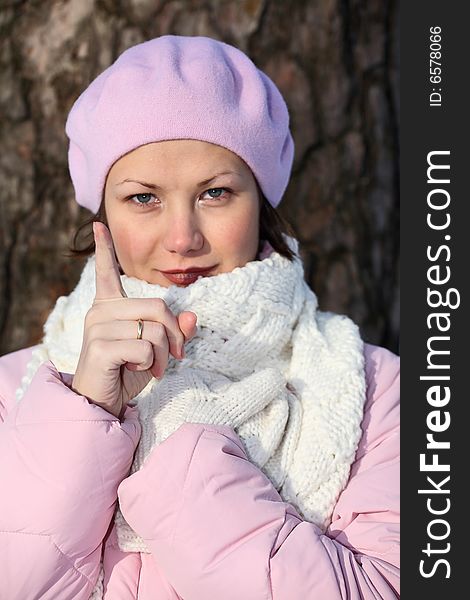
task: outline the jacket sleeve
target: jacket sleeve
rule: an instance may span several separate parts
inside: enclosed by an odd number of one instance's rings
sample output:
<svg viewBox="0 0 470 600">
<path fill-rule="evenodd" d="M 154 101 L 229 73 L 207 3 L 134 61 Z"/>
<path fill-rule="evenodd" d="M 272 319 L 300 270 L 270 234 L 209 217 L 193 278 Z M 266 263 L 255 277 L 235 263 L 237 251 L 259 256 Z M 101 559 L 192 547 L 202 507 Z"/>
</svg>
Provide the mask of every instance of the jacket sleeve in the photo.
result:
<svg viewBox="0 0 470 600">
<path fill-rule="evenodd" d="M 338 500 L 329 530 L 324 534 L 314 524 L 304 521 L 290 504 L 284 502 L 265 475 L 247 459 L 240 439 L 230 427 L 185 423 L 152 452 L 142 469 L 121 483 L 118 492 L 121 509 L 129 523 L 146 541 L 158 564 L 177 593 L 186 600 L 204 600 L 214 598 L 257 600 L 263 598 L 275 600 L 309 599 L 394 599 L 398 597 L 398 428 L 397 409 L 398 403 L 397 356 L 375 352 L 376 365 L 380 361 L 381 376 L 370 366 L 368 404 L 363 423 L 365 429 L 348 484 Z"/>
<path fill-rule="evenodd" d="M 128 473 L 140 432 L 136 409 L 128 407 L 122 421 L 70 389 L 71 375 L 59 373 L 51 361 L 40 365 L 23 398 L 10 410 L 0 428 L 0 577 L 2 598 L 17 600 L 88 599 L 98 576 L 102 541 L 112 518 L 119 484 Z"/>
</svg>

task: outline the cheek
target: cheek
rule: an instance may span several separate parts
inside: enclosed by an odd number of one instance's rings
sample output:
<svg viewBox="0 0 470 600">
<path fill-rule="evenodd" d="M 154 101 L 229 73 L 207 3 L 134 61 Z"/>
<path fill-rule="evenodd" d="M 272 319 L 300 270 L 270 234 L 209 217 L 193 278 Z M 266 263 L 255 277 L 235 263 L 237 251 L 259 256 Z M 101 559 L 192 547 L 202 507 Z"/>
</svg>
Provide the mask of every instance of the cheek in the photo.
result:
<svg viewBox="0 0 470 600">
<path fill-rule="evenodd" d="M 246 260 L 250 260 L 254 258 L 258 245 L 258 235 L 259 227 L 257 214 L 247 213 L 227 220 L 224 225 L 213 229 L 213 238 L 212 243 L 217 244 L 218 248 L 223 254 L 228 255 Z"/>
<path fill-rule="evenodd" d="M 118 259 L 122 266 L 138 261 L 140 257 L 146 254 L 150 244 L 148 238 L 143 231 L 137 232 L 134 228 L 127 223 L 115 223 L 111 231 Z"/>
</svg>

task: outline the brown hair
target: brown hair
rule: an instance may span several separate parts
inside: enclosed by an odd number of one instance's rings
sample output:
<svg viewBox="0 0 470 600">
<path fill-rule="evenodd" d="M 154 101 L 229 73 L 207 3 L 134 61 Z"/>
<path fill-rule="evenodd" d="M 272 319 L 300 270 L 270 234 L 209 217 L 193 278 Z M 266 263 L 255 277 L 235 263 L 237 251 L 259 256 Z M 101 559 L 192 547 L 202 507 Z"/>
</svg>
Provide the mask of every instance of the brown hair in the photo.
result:
<svg viewBox="0 0 470 600">
<path fill-rule="evenodd" d="M 277 253 L 293 261 L 294 255 L 285 240 L 284 235 L 293 236 L 295 235 L 291 226 L 273 206 L 268 201 L 259 189 L 261 201 L 259 236 L 259 244 L 258 253 L 261 251 L 264 241 L 268 242 Z M 104 198 L 103 198 L 98 212 L 90 217 L 79 226 L 74 235 L 72 244 L 69 248 L 69 253 L 65 255 L 73 258 L 78 257 L 86 257 L 92 255 L 95 251 L 95 247 L 92 224 L 97 221 L 102 222 L 108 225 L 105 208 Z M 85 246 L 81 247 L 82 242 Z"/>
</svg>

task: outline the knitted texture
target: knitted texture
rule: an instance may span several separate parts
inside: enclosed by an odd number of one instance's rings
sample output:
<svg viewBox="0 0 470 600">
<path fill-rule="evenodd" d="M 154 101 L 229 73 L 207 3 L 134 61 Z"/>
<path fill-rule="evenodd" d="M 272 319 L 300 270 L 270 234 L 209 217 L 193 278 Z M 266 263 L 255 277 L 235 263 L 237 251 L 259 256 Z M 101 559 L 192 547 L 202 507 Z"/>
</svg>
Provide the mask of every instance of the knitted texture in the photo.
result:
<svg viewBox="0 0 470 600">
<path fill-rule="evenodd" d="M 166 288 L 122 275 L 122 284 L 129 297 L 162 297 L 174 313 L 192 309 L 198 316 L 197 334 L 186 344 L 186 358 L 178 361 L 171 358 L 165 375 L 160 381 L 153 379 L 132 402 L 138 405 L 142 432 L 131 469 L 132 473 L 140 469 L 153 449 L 185 422 L 229 425 L 236 431 L 243 443 L 249 459 L 265 473 L 285 501 L 291 503 L 305 519 L 326 530 L 338 496 L 346 484 L 361 434 L 365 388 L 363 344 L 356 325 L 347 317 L 319 311 L 316 297 L 304 281 L 302 264 L 298 257 L 292 262 L 272 251 L 268 258 L 251 262 L 228 273 L 200 279 L 184 289 L 174 286 Z M 85 315 L 92 304 L 95 293 L 95 259 L 94 255 L 88 259 L 78 284 L 70 295 L 59 298 L 45 325 L 43 342 L 34 353 L 17 395 L 19 401 L 39 364 L 49 358 L 61 372 L 75 372 L 81 348 Z M 121 550 L 149 552 L 144 541 L 128 526 L 118 507 L 114 518 Z M 296 251 L 296 241 L 289 241 Z"/>
</svg>

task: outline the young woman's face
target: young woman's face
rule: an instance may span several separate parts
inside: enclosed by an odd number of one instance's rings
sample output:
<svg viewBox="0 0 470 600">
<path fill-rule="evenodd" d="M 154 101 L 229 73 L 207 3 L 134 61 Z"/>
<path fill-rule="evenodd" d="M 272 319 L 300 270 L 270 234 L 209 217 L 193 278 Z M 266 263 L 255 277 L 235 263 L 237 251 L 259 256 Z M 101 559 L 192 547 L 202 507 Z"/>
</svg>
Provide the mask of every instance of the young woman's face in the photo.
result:
<svg viewBox="0 0 470 600">
<path fill-rule="evenodd" d="M 140 147 L 119 159 L 108 172 L 105 188 L 105 209 L 118 260 L 125 274 L 166 287 L 174 284 L 184 286 L 191 284 L 201 276 L 210 276 L 230 271 L 255 259 L 258 247 L 260 202 L 256 182 L 250 169 L 237 155 L 217 145 L 195 140 L 172 140 L 148 144 Z"/>
</svg>

